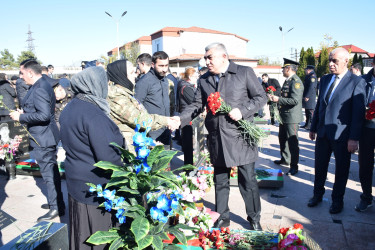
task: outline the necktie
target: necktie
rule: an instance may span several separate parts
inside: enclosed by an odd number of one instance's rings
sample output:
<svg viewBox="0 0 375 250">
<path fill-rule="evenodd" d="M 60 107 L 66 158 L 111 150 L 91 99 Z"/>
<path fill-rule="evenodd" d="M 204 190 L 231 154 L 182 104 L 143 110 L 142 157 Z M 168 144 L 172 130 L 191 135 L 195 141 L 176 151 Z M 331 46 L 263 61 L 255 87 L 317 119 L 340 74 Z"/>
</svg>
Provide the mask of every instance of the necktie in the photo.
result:
<svg viewBox="0 0 375 250">
<path fill-rule="evenodd" d="M 215 81 L 218 85 L 220 78 L 220 74 L 216 74 L 218 75 L 215 75 Z"/>
<path fill-rule="evenodd" d="M 325 102 L 328 104 L 331 94 L 339 78 L 338 76 L 334 76 L 336 77 L 334 81 L 329 88 L 325 97 Z"/>
</svg>

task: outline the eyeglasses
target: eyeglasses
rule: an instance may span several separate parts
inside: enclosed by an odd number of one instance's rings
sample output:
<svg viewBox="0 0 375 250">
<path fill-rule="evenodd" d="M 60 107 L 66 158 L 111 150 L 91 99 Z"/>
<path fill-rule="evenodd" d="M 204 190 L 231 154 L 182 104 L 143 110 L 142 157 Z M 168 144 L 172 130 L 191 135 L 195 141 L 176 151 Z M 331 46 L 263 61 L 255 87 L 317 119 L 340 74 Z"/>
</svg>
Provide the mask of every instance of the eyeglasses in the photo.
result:
<svg viewBox="0 0 375 250">
<path fill-rule="evenodd" d="M 338 64 L 339 60 L 340 59 L 331 59 L 330 57 L 329 62 L 333 62 L 334 64 Z"/>
</svg>

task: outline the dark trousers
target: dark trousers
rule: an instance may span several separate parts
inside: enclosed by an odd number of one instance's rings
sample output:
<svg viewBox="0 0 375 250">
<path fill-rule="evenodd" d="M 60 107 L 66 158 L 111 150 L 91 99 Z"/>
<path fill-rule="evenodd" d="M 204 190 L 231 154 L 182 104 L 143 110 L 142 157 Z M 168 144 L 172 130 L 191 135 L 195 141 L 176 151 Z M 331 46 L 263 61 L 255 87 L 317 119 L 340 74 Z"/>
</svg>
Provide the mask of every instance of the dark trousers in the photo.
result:
<svg viewBox="0 0 375 250">
<path fill-rule="evenodd" d="M 105 211 L 104 208 L 98 208 L 98 206 L 89 205 L 79 202 L 69 195 L 69 240 L 70 250 L 91 250 L 108 249 L 108 245 L 104 244 L 96 246 L 85 242 L 89 237 L 97 231 L 108 231 L 111 227 L 118 226 L 115 223 L 111 213 Z"/>
<path fill-rule="evenodd" d="M 251 163 L 242 166 L 238 166 L 238 183 L 241 195 L 245 203 L 246 209 L 247 219 L 252 222 L 259 222 L 260 220 L 261 205 L 260 200 L 259 191 L 254 168 L 256 163 Z M 215 193 L 215 201 L 216 211 L 220 214 L 220 218 L 225 220 L 230 218 L 230 212 L 228 204 L 230 189 L 229 181 L 231 168 L 221 167 L 215 167 L 214 171 Z"/>
<path fill-rule="evenodd" d="M 327 176 L 328 168 L 332 152 L 333 152 L 335 159 L 336 164 L 335 169 L 335 180 L 332 193 L 332 201 L 342 203 L 348 178 L 350 166 L 351 153 L 349 153 L 347 148 L 348 142 L 346 141 L 340 141 L 330 140 L 325 137 L 319 137 L 316 139 L 315 154 L 315 171 L 314 192 L 314 196 L 321 197 L 324 195 L 325 189 L 324 187 Z"/>
<path fill-rule="evenodd" d="M 55 146 L 51 147 L 41 147 L 33 148 L 32 155 L 36 160 L 40 168 L 40 172 L 45 183 L 47 187 L 47 200 L 49 205 L 51 209 L 65 209 L 65 206 L 61 189 L 61 180 L 56 159 L 56 147 Z"/>
<path fill-rule="evenodd" d="M 298 127 L 299 128 L 297 123 L 282 123 L 284 124 L 279 124 L 279 136 L 278 134 L 280 146 L 281 160 L 287 162 L 285 163 L 290 164 L 291 168 L 293 168 L 298 169 L 299 155 Z"/>
<path fill-rule="evenodd" d="M 311 125 L 313 115 L 314 111 L 314 109 L 305 109 L 305 113 L 306 121 L 304 127 L 309 129 Z"/>
<path fill-rule="evenodd" d="M 188 125 L 187 125 L 182 128 L 182 149 L 184 153 L 184 165 L 189 164 L 193 165 L 193 130 L 192 126 Z"/>
<path fill-rule="evenodd" d="M 362 133 L 359 143 L 359 176 L 363 193 L 361 195 L 361 199 L 368 202 L 372 202 L 373 197 L 372 196 L 372 182 L 374 166 L 374 160 L 375 138 L 375 129 L 364 127 Z"/>
</svg>

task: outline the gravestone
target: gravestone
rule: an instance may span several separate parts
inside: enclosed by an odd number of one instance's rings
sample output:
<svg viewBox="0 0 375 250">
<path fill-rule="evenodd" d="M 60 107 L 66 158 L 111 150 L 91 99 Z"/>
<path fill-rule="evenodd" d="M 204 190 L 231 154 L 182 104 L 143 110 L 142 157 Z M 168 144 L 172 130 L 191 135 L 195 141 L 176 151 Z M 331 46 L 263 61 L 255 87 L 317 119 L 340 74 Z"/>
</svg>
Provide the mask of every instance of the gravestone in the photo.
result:
<svg viewBox="0 0 375 250">
<path fill-rule="evenodd" d="M 0 231 L 9 225 L 16 221 L 17 220 L 5 212 L 0 209 Z"/>
</svg>

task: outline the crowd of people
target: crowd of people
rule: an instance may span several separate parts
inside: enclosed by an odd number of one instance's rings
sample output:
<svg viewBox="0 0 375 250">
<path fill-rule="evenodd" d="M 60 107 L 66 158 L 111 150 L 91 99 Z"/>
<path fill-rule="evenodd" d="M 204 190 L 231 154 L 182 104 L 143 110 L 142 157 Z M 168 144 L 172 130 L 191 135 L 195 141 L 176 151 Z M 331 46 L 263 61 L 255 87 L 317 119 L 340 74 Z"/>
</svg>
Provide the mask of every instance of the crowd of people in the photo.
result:
<svg viewBox="0 0 375 250">
<path fill-rule="evenodd" d="M 65 206 L 61 190 L 61 182 L 56 160 L 56 147 L 61 143 L 66 152 L 65 169 L 68 192 L 70 249 L 91 249 L 91 245 L 84 241 L 97 230 L 106 230 L 114 225 L 111 216 L 100 209 L 96 198 L 88 191 L 87 182 L 105 185 L 110 176 L 92 166 L 99 161 L 109 161 L 118 165 L 123 164 L 119 152 L 109 142 L 114 142 L 135 153 L 132 146 L 134 130 L 137 124 L 152 127 L 149 136 L 167 149 L 171 149 L 171 132 L 178 129 L 184 155 L 184 164 L 193 164 L 193 146 L 191 121 L 199 115 L 203 115 L 208 133 L 207 144 L 214 170 L 216 212 L 221 213 L 213 227 L 226 227 L 230 225 L 229 208 L 228 204 L 230 189 L 229 182 L 231 167 L 238 166 L 238 185 L 246 207 L 247 219 L 252 230 L 262 230 L 260 223 L 261 204 L 254 167 L 258 157 L 257 145 L 249 143 L 239 135 L 238 121 L 244 119 L 252 121 L 265 104 L 270 105 L 271 124 L 279 126 L 280 159 L 273 162 L 290 166 L 287 174 L 298 175 L 299 151 L 298 130 L 303 118 L 302 107 L 306 116 L 303 128 L 309 131 L 310 140 L 316 140 L 315 153 L 315 175 L 313 196 L 308 203 L 308 207 L 314 207 L 321 203 L 331 154 L 335 156 L 336 166 L 330 213 L 340 213 L 344 205 L 344 195 L 349 172 L 351 155 L 359 150 L 360 180 L 363 192 L 355 209 L 362 212 L 372 205 L 372 178 L 374 165 L 375 133 L 375 120 L 365 120 L 365 108 L 374 100 L 375 72 L 375 58 L 372 70 L 362 78 L 356 75 L 358 64 L 348 70 L 349 54 L 345 49 L 339 48 L 332 50 L 329 57 L 330 74 L 323 76 L 318 87 L 318 80 L 312 64 L 305 68 L 306 77 L 303 81 L 296 75 L 299 63 L 285 58 L 282 73 L 286 79 L 281 87 L 277 80 L 263 74 L 261 83 L 251 67 L 241 66 L 230 60 L 224 44 L 214 42 L 205 48 L 204 59 L 207 67 L 199 68 L 187 67 L 180 79 L 169 70 L 169 56 L 163 51 L 139 55 L 135 65 L 126 60 L 118 60 L 107 65 L 106 69 L 100 65 L 88 67 L 68 80 L 65 75 L 59 79 L 53 79 L 53 66 L 42 67 L 37 61 L 30 59 L 20 63 L 20 78 L 12 77 L 10 83 L 5 74 L 0 74 L 0 93 L 3 97 L 3 101 L 13 112 L 1 112 L 1 120 L 9 118 L 27 125 L 30 135 L 31 158 L 36 159 L 47 188 L 47 203 L 41 206 L 49 211 L 37 221 L 50 220 L 65 213 Z M 233 109 L 227 114 L 207 112 L 207 99 L 209 95 L 219 91 L 221 96 Z M 266 90 L 271 86 L 276 90 L 271 93 Z M 276 120 L 275 109 L 280 116 Z"/>
</svg>

